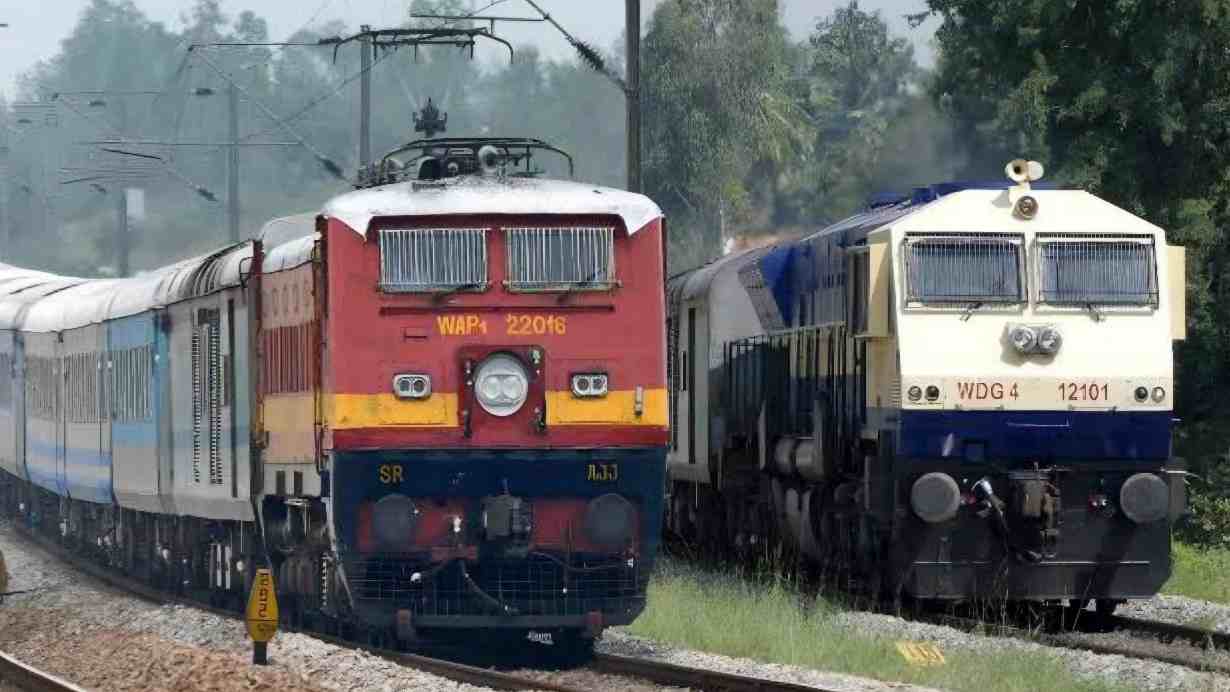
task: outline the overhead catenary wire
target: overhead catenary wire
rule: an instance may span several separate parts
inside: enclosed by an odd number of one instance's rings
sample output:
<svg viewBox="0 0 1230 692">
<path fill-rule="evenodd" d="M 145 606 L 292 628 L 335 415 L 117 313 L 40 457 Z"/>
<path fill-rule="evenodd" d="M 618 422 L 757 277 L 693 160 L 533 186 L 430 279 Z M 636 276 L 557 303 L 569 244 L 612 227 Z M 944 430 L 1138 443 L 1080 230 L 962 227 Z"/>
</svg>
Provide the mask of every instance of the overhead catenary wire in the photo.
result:
<svg viewBox="0 0 1230 692">
<path fill-rule="evenodd" d="M 197 194 L 210 201 L 217 201 L 216 196 L 203 186 L 198 184 L 187 176 L 179 171 L 163 158 L 163 165 L 165 170 L 178 180 L 194 190 Z M 101 131 L 108 132 L 121 139 L 126 139 L 126 134 L 108 124 L 105 128 L 101 127 L 88 117 L 79 109 L 66 100 L 59 100 L 58 103 L 62 103 L 71 111 L 81 117 L 92 127 Z"/>
<path fill-rule="evenodd" d="M 605 60 L 599 52 L 587 43 L 575 37 L 549 14 L 539 6 L 535 0 L 524 0 L 540 14 L 544 20 L 553 25 L 577 51 L 582 60 L 592 68 L 605 76 L 619 87 L 623 92 L 627 93 L 629 89 L 627 82 L 621 77 L 606 66 Z"/>
<path fill-rule="evenodd" d="M 309 102 L 294 113 L 277 120 L 274 127 L 259 131 L 240 138 L 241 142 L 271 134 L 301 117 L 321 104 L 340 93 L 344 88 L 370 71 L 377 65 L 396 53 L 395 51 L 389 51 L 379 55 L 369 66 L 347 77 L 330 91 Z"/>
<path fill-rule="evenodd" d="M 346 179 L 341 167 L 335 162 L 315 147 L 286 122 L 261 101 L 253 96 L 250 91 L 241 85 L 201 51 L 195 51 L 195 55 L 220 77 L 242 94 L 291 138 L 297 142 L 312 155 L 329 173 L 342 180 Z M 195 44 L 189 47 L 189 52 L 200 46 Z"/>
</svg>

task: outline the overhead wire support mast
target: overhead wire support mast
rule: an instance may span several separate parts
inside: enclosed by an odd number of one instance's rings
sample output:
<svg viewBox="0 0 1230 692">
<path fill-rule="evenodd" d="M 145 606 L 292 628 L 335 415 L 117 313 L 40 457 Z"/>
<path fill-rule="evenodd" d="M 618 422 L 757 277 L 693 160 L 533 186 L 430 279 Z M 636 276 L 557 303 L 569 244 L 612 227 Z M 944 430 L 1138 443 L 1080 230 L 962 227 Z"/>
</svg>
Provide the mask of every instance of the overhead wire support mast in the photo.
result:
<svg viewBox="0 0 1230 692">
<path fill-rule="evenodd" d="M 627 188 L 634 192 L 640 192 L 642 187 L 641 164 L 640 60 L 641 0 L 625 0 L 625 24 L 627 63 L 627 78 L 622 78 L 607 67 L 603 58 L 593 47 L 575 37 L 533 0 L 524 0 L 548 22 L 552 24 L 577 51 L 583 60 L 618 86 L 625 95 L 627 114 Z"/>
<path fill-rule="evenodd" d="M 305 149 L 331 174 L 340 179 L 345 180 L 345 176 L 340 166 L 310 143 L 263 103 L 251 95 L 248 90 L 241 86 L 224 70 L 202 52 L 194 49 L 212 46 L 212 44 L 193 44 L 188 47 L 188 52 L 193 52 L 212 70 L 238 92 L 236 95 L 241 94 L 273 121 L 292 139 Z"/>
</svg>

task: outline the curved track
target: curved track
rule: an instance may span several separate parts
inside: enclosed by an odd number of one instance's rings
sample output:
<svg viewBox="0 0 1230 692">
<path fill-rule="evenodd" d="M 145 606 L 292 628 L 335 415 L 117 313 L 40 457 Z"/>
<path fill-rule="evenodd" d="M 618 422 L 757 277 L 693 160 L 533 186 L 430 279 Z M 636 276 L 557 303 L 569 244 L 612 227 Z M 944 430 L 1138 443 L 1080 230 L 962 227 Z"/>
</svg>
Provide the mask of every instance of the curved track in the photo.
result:
<svg viewBox="0 0 1230 692">
<path fill-rule="evenodd" d="M 595 679 L 582 686 L 554 683 L 542 676 L 515 674 L 441 658 L 407 653 L 368 645 L 310 629 L 311 636 L 341 647 L 361 650 L 389 661 L 458 682 L 502 690 L 543 690 L 549 692 L 591 692 L 595 689 L 614 689 L 630 679 L 661 686 L 686 688 L 716 692 L 833 692 L 824 688 L 675 665 L 646 659 L 597 653 L 581 664 Z M 120 574 L 71 552 L 51 539 L 14 522 L 18 534 L 61 561 L 115 588 L 154 603 L 184 605 L 230 619 L 241 619 L 243 614 L 193 599 L 172 595 L 156 589 L 145 583 Z M 80 690 L 72 686 L 60 688 L 17 686 L 24 690 Z"/>
<path fill-rule="evenodd" d="M 39 670 L 7 654 L 0 652 L 0 689 L 7 689 L 11 688 L 25 692 L 85 692 L 84 689 L 48 673 Z"/>
</svg>

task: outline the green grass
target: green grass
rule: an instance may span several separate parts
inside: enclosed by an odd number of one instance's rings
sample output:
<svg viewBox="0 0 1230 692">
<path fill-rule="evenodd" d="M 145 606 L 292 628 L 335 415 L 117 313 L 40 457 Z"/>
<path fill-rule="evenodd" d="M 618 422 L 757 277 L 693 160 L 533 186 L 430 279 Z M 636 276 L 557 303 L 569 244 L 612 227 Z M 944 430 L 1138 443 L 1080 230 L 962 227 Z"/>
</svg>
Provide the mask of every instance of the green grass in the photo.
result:
<svg viewBox="0 0 1230 692">
<path fill-rule="evenodd" d="M 718 575 L 664 560 L 649 589 L 649 608 L 629 629 L 632 634 L 682 647 L 719 654 L 941 688 L 961 692 L 1007 692 L 1045 690 L 1056 692 L 1101 692 L 1118 688 L 1076 677 L 1051 655 L 1019 653 L 986 655 L 959 650 L 944 650 L 947 665 L 924 667 L 908 664 L 897 651 L 894 640 L 856 634 L 834 623 L 835 606 L 821 601 L 804 612 L 798 592 L 786 583 Z"/>
<path fill-rule="evenodd" d="M 1202 549 L 1181 543 L 1175 543 L 1172 552 L 1173 561 L 1172 576 L 1162 590 L 1167 593 L 1216 602 L 1230 605 L 1230 550 L 1215 548 Z"/>
</svg>

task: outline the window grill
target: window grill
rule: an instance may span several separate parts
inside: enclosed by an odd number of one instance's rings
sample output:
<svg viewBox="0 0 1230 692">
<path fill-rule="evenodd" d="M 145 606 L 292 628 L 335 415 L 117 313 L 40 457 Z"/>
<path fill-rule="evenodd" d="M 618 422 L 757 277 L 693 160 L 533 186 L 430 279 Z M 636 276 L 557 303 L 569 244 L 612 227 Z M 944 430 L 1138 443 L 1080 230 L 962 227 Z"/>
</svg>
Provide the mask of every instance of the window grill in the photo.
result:
<svg viewBox="0 0 1230 692">
<path fill-rule="evenodd" d="M 386 292 L 433 292 L 462 289 L 481 289 L 487 286 L 487 258 L 486 233 L 484 229 L 462 228 L 437 228 L 433 229 L 380 230 L 381 273 L 380 288 Z"/>
<path fill-rule="evenodd" d="M 614 265 L 614 229 L 609 227 L 571 227 L 561 228 L 528 227 L 506 229 L 508 270 L 507 285 L 511 290 L 524 291 L 569 290 L 582 289 L 605 290 L 615 286 Z"/>
<path fill-rule="evenodd" d="M 906 238 L 905 255 L 908 301 L 923 303 L 1019 303 L 1025 300 L 1022 278 L 1023 252 L 1023 237 L 1017 234 L 912 235 Z"/>
<path fill-rule="evenodd" d="M 1158 295 L 1154 241 L 1152 236 L 1039 234 L 1037 238 L 1038 248 L 1038 302 L 1056 305 L 1157 305 Z"/>
</svg>

